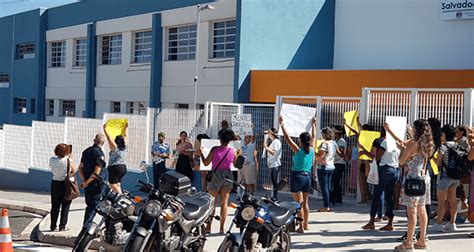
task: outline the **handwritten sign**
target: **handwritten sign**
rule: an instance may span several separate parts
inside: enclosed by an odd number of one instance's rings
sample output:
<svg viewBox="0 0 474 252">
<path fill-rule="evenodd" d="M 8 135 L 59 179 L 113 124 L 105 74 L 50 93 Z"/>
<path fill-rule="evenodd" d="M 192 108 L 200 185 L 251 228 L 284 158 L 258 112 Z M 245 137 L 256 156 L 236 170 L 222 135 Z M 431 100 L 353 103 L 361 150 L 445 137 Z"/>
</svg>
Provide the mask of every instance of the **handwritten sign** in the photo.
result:
<svg viewBox="0 0 474 252">
<path fill-rule="evenodd" d="M 220 140 L 216 139 L 202 139 L 201 144 L 203 156 L 206 157 L 209 155 L 210 151 L 213 147 L 220 146 Z M 241 144 L 240 141 L 231 141 L 228 146 L 233 149 L 234 152 L 241 148 Z M 200 166 L 200 170 L 203 171 L 208 171 L 212 169 L 212 162 L 207 166 L 205 166 L 201 159 Z M 231 168 L 231 170 L 237 170 L 232 163 Z"/>
<path fill-rule="evenodd" d="M 253 135 L 252 124 L 251 118 L 251 114 L 232 114 L 232 121 L 231 119 L 232 129 L 236 135 L 243 136 L 241 137 L 248 135 Z"/>
<path fill-rule="evenodd" d="M 281 116 L 283 117 L 285 125 L 289 135 L 292 137 L 298 137 L 301 133 L 306 132 L 310 132 L 312 127 L 312 122 L 313 118 L 316 114 L 316 108 L 302 106 L 290 104 L 286 104 L 284 103 L 281 108 Z M 279 135 L 284 135 L 280 126 Z"/>
</svg>

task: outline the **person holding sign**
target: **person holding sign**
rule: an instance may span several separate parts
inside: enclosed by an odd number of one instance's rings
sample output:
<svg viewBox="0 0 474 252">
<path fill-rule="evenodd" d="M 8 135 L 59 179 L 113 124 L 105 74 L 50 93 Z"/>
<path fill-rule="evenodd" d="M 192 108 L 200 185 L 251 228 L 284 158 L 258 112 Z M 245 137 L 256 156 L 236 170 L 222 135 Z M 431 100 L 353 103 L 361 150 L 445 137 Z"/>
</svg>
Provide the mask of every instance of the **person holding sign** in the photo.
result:
<svg viewBox="0 0 474 252">
<path fill-rule="evenodd" d="M 206 158 L 203 153 L 204 150 L 201 146 L 201 153 L 200 153 L 202 162 L 206 167 L 212 163 L 212 168 L 207 177 L 208 181 L 207 188 L 209 192 L 215 199 L 215 207 L 220 200 L 220 234 L 224 234 L 224 227 L 227 214 L 227 210 L 230 193 L 233 188 L 233 183 L 227 180 L 228 179 L 233 180 L 233 175 L 231 171 L 231 166 L 236 163 L 237 158 L 240 153 L 237 150 L 236 154 L 229 144 L 235 137 L 234 132 L 229 129 L 222 129 L 219 133 L 220 146 L 213 147 L 210 151 L 208 156 Z M 212 224 L 212 217 L 207 226 L 207 232 L 210 233 Z"/>
<path fill-rule="evenodd" d="M 153 143 L 152 148 L 152 152 L 151 152 L 153 163 L 153 183 L 156 189 L 157 188 L 159 187 L 159 182 L 161 175 L 167 171 L 166 164 L 166 159 L 169 159 L 170 155 L 170 149 L 169 144 L 165 142 L 165 133 L 161 131 L 158 135 L 158 141 Z"/>
<path fill-rule="evenodd" d="M 346 156 L 347 148 L 347 144 L 344 138 L 343 139 L 344 133 L 344 129 L 341 125 L 334 126 L 335 132 L 336 142 L 338 147 L 336 151 L 335 160 L 334 159 L 335 166 L 335 170 L 333 174 L 333 192 L 331 196 L 331 201 L 333 204 L 337 203 L 342 204 L 342 178 L 346 168 L 346 162 L 343 158 Z"/>
<path fill-rule="evenodd" d="M 245 186 L 248 191 L 252 194 L 254 194 L 256 189 L 257 179 L 259 167 L 258 161 L 257 154 L 256 146 L 254 136 L 246 135 L 243 142 L 242 147 L 242 155 L 245 159 L 244 166 L 238 172 L 238 181 L 241 181 Z"/>
<path fill-rule="evenodd" d="M 107 124 L 103 124 L 103 129 L 110 149 L 109 156 L 108 168 L 107 168 L 109 175 L 109 181 L 111 189 L 116 192 L 120 194 L 122 193 L 121 186 L 121 182 L 127 171 L 127 168 L 125 162 L 128 151 L 127 145 L 128 141 L 128 122 L 125 125 L 124 135 L 117 135 L 113 141 L 110 134 L 109 135 Z"/>
<path fill-rule="evenodd" d="M 308 224 L 309 222 L 309 207 L 308 202 L 309 194 L 312 190 L 312 180 L 311 178 L 312 168 L 314 161 L 314 147 L 316 144 L 316 119 L 313 117 L 312 124 L 312 135 L 306 132 L 300 133 L 298 144 L 295 143 L 289 135 L 284 123 L 283 117 L 280 116 L 279 120 L 284 137 L 294 154 L 293 157 L 293 161 L 292 172 L 290 178 L 290 187 L 294 200 L 302 205 L 303 211 L 297 214 L 303 219 L 302 224 L 297 231 L 302 233 L 306 230 L 309 230 Z"/>
<path fill-rule="evenodd" d="M 187 132 L 186 131 L 182 131 L 181 133 L 180 131 L 180 138 L 178 141 L 176 145 L 176 149 L 178 153 L 178 159 L 176 163 L 176 172 L 178 172 L 186 176 L 193 182 L 194 177 L 193 174 L 192 163 L 192 159 L 194 151 L 192 143 L 189 141 Z"/>
<path fill-rule="evenodd" d="M 280 180 L 280 171 L 282 151 L 282 145 L 278 137 L 278 131 L 274 128 L 265 131 L 265 133 L 271 141 L 271 143 L 268 147 L 267 141 L 264 139 L 263 146 L 264 150 L 266 154 L 267 160 L 267 165 L 270 170 L 272 184 L 273 186 L 273 193 L 272 200 L 278 201 L 278 187 Z"/>
<path fill-rule="evenodd" d="M 332 191 L 332 175 L 334 171 L 335 167 L 334 161 L 335 159 L 336 151 L 338 147 L 334 139 L 334 132 L 330 127 L 326 127 L 322 129 L 322 137 L 324 141 L 322 143 L 319 147 L 316 158 L 318 165 L 317 173 L 318 177 L 318 182 L 321 188 L 323 199 L 323 206 L 325 207 L 319 209 L 318 212 L 330 212 L 330 199 L 329 197 Z"/>
</svg>

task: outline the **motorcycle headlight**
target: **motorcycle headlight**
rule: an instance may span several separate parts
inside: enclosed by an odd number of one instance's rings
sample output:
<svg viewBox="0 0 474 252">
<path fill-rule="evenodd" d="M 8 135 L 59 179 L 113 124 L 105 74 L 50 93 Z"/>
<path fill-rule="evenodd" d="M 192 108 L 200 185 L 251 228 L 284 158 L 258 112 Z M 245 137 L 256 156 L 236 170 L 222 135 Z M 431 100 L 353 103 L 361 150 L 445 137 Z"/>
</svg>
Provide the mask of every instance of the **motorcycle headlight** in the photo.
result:
<svg viewBox="0 0 474 252">
<path fill-rule="evenodd" d="M 152 217 L 156 217 L 160 214 L 161 210 L 161 206 L 159 202 L 152 200 L 154 201 L 149 201 L 146 206 L 145 209 L 146 214 Z"/>
<path fill-rule="evenodd" d="M 99 209 L 102 213 L 107 214 L 109 214 L 113 206 L 111 201 L 109 200 L 105 200 L 101 202 L 100 201 Z"/>
<path fill-rule="evenodd" d="M 244 208 L 243 208 L 241 212 L 242 219 L 246 221 L 249 221 L 255 218 L 256 212 L 254 208 L 255 207 L 248 206 Z"/>
</svg>

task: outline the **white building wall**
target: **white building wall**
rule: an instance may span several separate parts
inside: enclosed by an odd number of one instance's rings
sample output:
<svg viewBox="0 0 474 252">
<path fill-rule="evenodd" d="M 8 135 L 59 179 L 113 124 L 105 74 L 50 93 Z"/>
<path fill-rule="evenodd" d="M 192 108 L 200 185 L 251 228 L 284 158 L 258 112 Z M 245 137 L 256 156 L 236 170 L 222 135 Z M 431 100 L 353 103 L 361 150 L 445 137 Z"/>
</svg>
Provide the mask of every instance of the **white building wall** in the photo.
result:
<svg viewBox="0 0 474 252">
<path fill-rule="evenodd" d="M 205 10 L 201 12 L 201 21 L 199 31 L 198 53 L 199 61 L 199 75 L 197 103 L 203 104 L 207 101 L 233 102 L 234 59 L 211 59 L 212 35 L 212 26 L 214 21 L 220 21 L 234 19 L 236 18 L 236 0 L 225 0 L 211 4 L 216 8 L 213 10 Z M 168 52 L 167 47 L 168 43 L 167 28 L 185 25 L 196 24 L 197 14 L 197 10 L 196 6 L 191 6 L 162 12 L 162 24 L 164 33 L 163 64 L 162 93 L 161 100 L 164 108 L 168 108 L 173 107 L 177 103 L 189 104 L 191 109 L 194 99 L 194 90 L 195 60 L 175 61 L 167 61 Z"/>
<path fill-rule="evenodd" d="M 76 100 L 76 116 L 81 117 L 82 113 L 85 109 L 85 98 L 86 76 L 86 71 L 85 67 L 79 67 L 73 66 L 74 62 L 75 39 L 87 38 L 87 24 L 82 24 L 79 25 L 46 31 L 46 40 L 48 44 L 47 49 L 47 80 L 45 94 L 45 98 L 48 99 L 55 100 L 55 108 L 53 116 L 46 116 L 46 121 L 57 122 L 64 122 L 64 117 L 60 116 L 60 100 Z M 66 41 L 66 56 L 65 67 L 61 68 L 54 68 L 50 67 L 50 60 L 51 54 L 50 47 L 50 43 L 57 41 Z"/>
<path fill-rule="evenodd" d="M 441 21 L 439 16 L 440 0 L 338 0 L 336 3 L 334 69 L 474 69 L 474 19 L 464 20 Z"/>
</svg>

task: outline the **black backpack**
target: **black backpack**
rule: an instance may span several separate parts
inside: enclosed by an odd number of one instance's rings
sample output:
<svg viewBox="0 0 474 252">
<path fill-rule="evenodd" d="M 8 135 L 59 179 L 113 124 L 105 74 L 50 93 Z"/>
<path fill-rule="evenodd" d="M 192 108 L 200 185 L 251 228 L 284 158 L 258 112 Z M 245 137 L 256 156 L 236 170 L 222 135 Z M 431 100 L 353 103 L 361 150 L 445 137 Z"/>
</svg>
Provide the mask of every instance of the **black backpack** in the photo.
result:
<svg viewBox="0 0 474 252">
<path fill-rule="evenodd" d="M 447 175 L 449 178 L 457 180 L 469 175 L 471 170 L 472 170 L 473 162 L 468 159 L 468 150 L 458 144 L 454 144 L 452 147 L 448 147 L 448 165 L 443 162 L 442 166 L 446 169 Z M 443 172 L 443 168 L 441 172 Z"/>
</svg>

